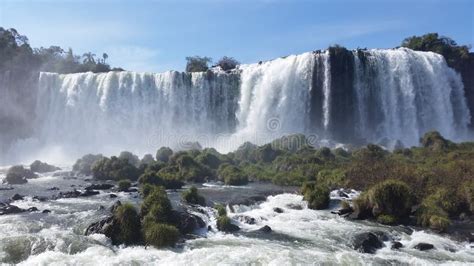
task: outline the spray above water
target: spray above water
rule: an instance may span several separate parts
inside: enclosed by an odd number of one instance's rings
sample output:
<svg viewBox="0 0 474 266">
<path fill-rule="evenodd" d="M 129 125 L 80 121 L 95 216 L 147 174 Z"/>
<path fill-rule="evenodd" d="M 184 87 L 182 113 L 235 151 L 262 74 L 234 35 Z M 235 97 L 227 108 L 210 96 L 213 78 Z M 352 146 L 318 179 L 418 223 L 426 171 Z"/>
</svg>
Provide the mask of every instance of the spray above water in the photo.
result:
<svg viewBox="0 0 474 266">
<path fill-rule="evenodd" d="M 193 141 L 225 151 L 233 150 L 246 141 L 262 144 L 284 135 L 296 133 L 314 134 L 320 138 L 342 143 L 382 143 L 389 146 L 398 141 L 406 146 L 417 145 L 421 135 L 430 130 L 437 130 L 444 136 L 453 140 L 465 140 L 470 117 L 460 76 L 447 66 L 443 56 L 429 52 L 417 52 L 404 48 L 389 50 L 365 50 L 351 51 L 332 48 L 327 51 L 304 53 L 257 64 L 243 65 L 237 70 L 227 73 L 217 70 L 200 73 L 165 72 L 160 74 L 125 72 L 66 74 L 40 73 L 34 121 L 29 140 L 18 140 L 10 146 L 10 160 L 40 159 L 45 147 L 55 147 L 74 158 L 85 153 L 116 153 L 123 149 L 139 153 L 150 152 L 162 145 L 180 149 L 180 144 Z"/>
</svg>

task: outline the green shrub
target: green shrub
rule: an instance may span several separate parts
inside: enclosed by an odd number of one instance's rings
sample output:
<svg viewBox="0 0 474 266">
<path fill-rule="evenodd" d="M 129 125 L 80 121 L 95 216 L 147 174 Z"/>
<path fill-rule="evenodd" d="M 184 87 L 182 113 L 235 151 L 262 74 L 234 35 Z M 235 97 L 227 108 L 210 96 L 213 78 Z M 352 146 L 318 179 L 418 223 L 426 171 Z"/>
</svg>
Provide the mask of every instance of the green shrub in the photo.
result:
<svg viewBox="0 0 474 266">
<path fill-rule="evenodd" d="M 152 185 L 147 183 L 142 185 L 141 184 L 140 190 L 140 194 L 142 198 L 146 198 L 155 188 L 155 185 Z"/>
<path fill-rule="evenodd" d="M 436 131 L 432 131 L 424 134 L 424 135 L 420 140 L 421 145 L 424 147 L 434 151 L 439 151 L 448 149 L 449 147 L 453 145 L 452 142 L 449 141 L 442 137 L 440 133 Z"/>
<path fill-rule="evenodd" d="M 128 151 L 123 151 L 119 154 L 118 158 L 122 160 L 125 160 L 132 165 L 133 165 L 136 167 L 138 167 L 140 164 L 140 160 L 138 156 Z"/>
<path fill-rule="evenodd" d="M 219 177 L 220 180 L 223 180 L 226 185 L 246 185 L 248 182 L 248 178 L 238 167 L 225 163 L 220 166 L 217 173 Z"/>
<path fill-rule="evenodd" d="M 118 244 L 125 244 L 130 245 L 139 243 L 141 240 L 141 227 L 140 218 L 138 214 L 133 205 L 127 203 L 117 207 L 114 213 L 114 217 L 117 221 L 119 227 L 118 234 L 112 240 Z"/>
<path fill-rule="evenodd" d="M 393 225 L 398 223 L 398 220 L 396 216 L 383 214 L 377 217 L 377 222 L 381 223 L 382 224 L 389 225 Z"/>
<path fill-rule="evenodd" d="M 429 227 L 432 229 L 440 231 L 444 231 L 450 223 L 449 216 L 457 214 L 459 209 L 460 203 L 458 199 L 455 194 L 444 188 L 439 188 L 436 192 L 428 196 L 423 200 L 419 209 L 417 212 L 417 218 L 418 224 L 425 227 Z"/>
<path fill-rule="evenodd" d="M 144 228 L 144 237 L 146 244 L 151 245 L 157 248 L 165 247 L 170 246 L 174 246 L 179 239 L 180 235 L 179 230 L 175 227 L 170 225 L 158 223 L 153 223 Z"/>
<path fill-rule="evenodd" d="M 180 156 L 176 159 L 176 163 L 178 167 L 178 174 L 181 180 L 184 180 L 189 182 L 193 182 L 200 183 L 205 182 L 208 178 L 212 177 L 212 175 L 208 168 L 198 163 L 190 156 L 188 154 Z"/>
<path fill-rule="evenodd" d="M 410 189 L 407 184 L 401 181 L 395 180 L 387 180 L 373 186 L 369 191 L 368 195 L 373 214 L 376 217 L 382 214 L 391 215 L 397 218 L 402 218 L 407 217 L 410 213 L 412 204 L 411 201 L 411 194 Z"/>
<path fill-rule="evenodd" d="M 79 173 L 84 175 L 89 176 L 93 174 L 92 169 L 93 165 L 98 161 L 104 158 L 106 158 L 101 154 L 94 155 L 92 154 L 88 154 L 86 155 L 85 155 L 81 158 L 77 160 L 73 166 L 73 171 L 75 171 Z"/>
<path fill-rule="evenodd" d="M 208 57 L 192 56 L 188 57 L 186 57 L 187 64 L 186 65 L 186 72 L 204 72 L 208 70 L 209 68 L 208 64 L 212 61 L 212 59 Z"/>
<path fill-rule="evenodd" d="M 130 180 L 120 180 L 118 183 L 118 190 L 124 192 L 128 191 L 131 186 L 131 184 Z"/>
<path fill-rule="evenodd" d="M 466 203 L 469 207 L 470 212 L 473 213 L 474 213 L 474 181 L 468 181 L 463 184 L 461 188 L 461 189 L 465 190 L 463 192 Z"/>
<path fill-rule="evenodd" d="M 99 180 L 114 180 L 129 179 L 134 181 L 137 180 L 140 174 L 138 168 L 131 164 L 129 162 L 127 159 L 120 159 L 114 156 L 110 158 L 103 158 L 98 161 L 93 165 L 92 169 L 93 177 Z"/>
<path fill-rule="evenodd" d="M 171 214 L 172 208 L 171 203 L 168 198 L 165 190 L 161 187 L 155 186 L 148 194 L 141 204 L 141 216 L 144 217 L 150 213 L 153 209 L 152 215 L 156 218 L 155 219 L 160 221 L 164 221 L 168 220 Z"/>
<path fill-rule="evenodd" d="M 222 215 L 217 218 L 217 226 L 218 230 L 225 232 L 234 232 L 240 229 L 239 228 L 239 227 L 233 224 L 232 223 L 230 218 L 226 215 Z"/>
<path fill-rule="evenodd" d="M 190 204 L 195 204 L 205 206 L 205 198 L 198 193 L 198 189 L 194 186 L 193 186 L 188 190 L 187 190 L 182 193 L 182 197 L 184 201 Z"/>
<path fill-rule="evenodd" d="M 220 204 L 216 204 L 214 207 L 217 211 L 218 212 L 218 216 L 226 216 L 227 214 L 226 207 L 224 205 Z"/>
<path fill-rule="evenodd" d="M 347 200 L 342 200 L 340 203 L 340 208 L 343 209 L 348 209 L 352 208 L 350 204 Z"/>
<path fill-rule="evenodd" d="M 317 210 L 326 209 L 329 205 L 330 198 L 329 194 L 330 194 L 329 188 L 323 185 L 319 185 L 317 184 L 311 187 L 307 185 L 303 187 L 303 191 L 305 191 L 304 195 L 304 199 L 308 202 L 308 208 Z"/>
</svg>

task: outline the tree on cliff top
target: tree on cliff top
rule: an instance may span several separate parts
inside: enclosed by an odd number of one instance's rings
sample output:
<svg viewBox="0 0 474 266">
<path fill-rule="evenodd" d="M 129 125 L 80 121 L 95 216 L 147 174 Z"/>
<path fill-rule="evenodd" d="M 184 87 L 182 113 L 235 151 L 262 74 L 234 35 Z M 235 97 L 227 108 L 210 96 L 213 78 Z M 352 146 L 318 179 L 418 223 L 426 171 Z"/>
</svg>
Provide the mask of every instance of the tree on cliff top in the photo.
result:
<svg viewBox="0 0 474 266">
<path fill-rule="evenodd" d="M 186 57 L 187 62 L 186 67 L 186 72 L 203 72 L 208 70 L 209 68 L 209 63 L 213 60 L 209 57 L 203 57 L 197 56 L 193 56 L 191 57 Z"/>
</svg>

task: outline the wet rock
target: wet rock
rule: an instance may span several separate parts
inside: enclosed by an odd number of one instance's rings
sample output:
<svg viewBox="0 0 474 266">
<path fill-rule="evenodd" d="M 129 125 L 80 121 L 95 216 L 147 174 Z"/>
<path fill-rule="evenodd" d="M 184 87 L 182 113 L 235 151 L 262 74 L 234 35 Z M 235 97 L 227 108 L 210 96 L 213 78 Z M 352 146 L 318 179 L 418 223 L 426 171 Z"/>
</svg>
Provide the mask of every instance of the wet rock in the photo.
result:
<svg viewBox="0 0 474 266">
<path fill-rule="evenodd" d="M 51 172 L 59 170 L 61 170 L 60 168 L 40 161 L 39 160 L 35 160 L 30 166 L 31 171 L 38 173 L 42 173 Z"/>
<path fill-rule="evenodd" d="M 51 211 L 47 209 L 46 209 L 42 211 L 42 213 L 47 214 L 47 213 L 51 213 Z"/>
<path fill-rule="evenodd" d="M 414 248 L 420 250 L 420 251 L 424 251 L 434 249 L 434 245 L 427 243 L 425 243 L 421 242 L 414 246 Z"/>
<path fill-rule="evenodd" d="M 98 234 L 103 234 L 109 237 L 111 236 L 118 226 L 116 221 L 113 216 L 109 216 L 97 222 L 93 223 L 89 225 L 85 232 L 85 235 Z"/>
<path fill-rule="evenodd" d="M 238 215 L 240 216 L 236 216 L 235 219 L 239 220 L 241 222 L 246 223 L 252 225 L 256 223 L 256 222 L 255 218 L 244 215 Z"/>
<path fill-rule="evenodd" d="M 49 199 L 45 197 L 35 196 L 33 196 L 32 200 L 33 199 L 35 201 L 43 202 Z"/>
<path fill-rule="evenodd" d="M 229 203 L 230 206 L 235 205 L 244 205 L 249 206 L 257 204 L 262 202 L 266 200 L 266 196 L 260 195 L 255 195 L 257 196 L 253 196 L 237 200 L 234 200 Z"/>
<path fill-rule="evenodd" d="M 18 166 L 14 166 L 10 167 L 7 173 L 5 180 L 6 183 L 11 184 L 23 184 L 27 182 L 27 179 L 32 179 L 37 178 L 39 177 L 35 173 L 28 169 L 26 169 L 22 166 L 20 165 L 16 165 Z"/>
<path fill-rule="evenodd" d="M 283 209 L 279 208 L 280 207 L 276 207 L 272 209 L 274 210 L 273 211 L 277 213 L 283 213 L 284 212 Z"/>
<path fill-rule="evenodd" d="M 119 197 L 115 194 L 109 194 L 109 198 L 116 198 Z"/>
<path fill-rule="evenodd" d="M 173 211 L 171 218 L 172 223 L 177 227 L 181 234 L 185 235 L 191 233 L 197 229 L 202 228 L 206 226 L 206 223 L 199 217 L 195 215 L 182 211 Z"/>
<path fill-rule="evenodd" d="M 78 196 L 82 193 L 79 191 L 74 189 L 73 191 L 61 192 L 59 194 L 52 197 L 53 199 L 66 198 L 73 198 L 80 197 Z"/>
<path fill-rule="evenodd" d="M 98 191 L 90 190 L 86 190 L 83 192 L 81 192 L 79 196 L 82 197 L 87 197 L 100 194 L 100 192 Z"/>
<path fill-rule="evenodd" d="M 52 187 L 47 189 L 49 191 L 54 191 L 61 190 L 57 187 Z"/>
<path fill-rule="evenodd" d="M 303 208 L 301 205 L 297 204 L 287 204 L 286 207 L 290 209 L 297 210 L 302 210 Z"/>
<path fill-rule="evenodd" d="M 138 189 L 136 188 L 129 188 L 126 192 L 132 193 L 133 192 L 138 192 Z"/>
<path fill-rule="evenodd" d="M 257 230 L 258 232 L 267 233 L 271 233 L 272 231 L 271 227 L 270 227 L 267 225 L 264 226 Z"/>
<path fill-rule="evenodd" d="M 340 216 L 346 216 L 354 212 L 354 210 L 350 207 L 348 208 L 346 208 L 340 209 L 336 211 L 331 211 L 331 213 L 336 214 Z"/>
<path fill-rule="evenodd" d="M 112 213 L 114 213 L 116 209 L 122 205 L 120 201 L 117 201 L 111 206 L 110 211 Z"/>
<path fill-rule="evenodd" d="M 93 184 L 88 186 L 84 189 L 89 190 L 107 190 L 112 188 L 115 186 L 112 184 Z"/>
<path fill-rule="evenodd" d="M 14 188 L 10 186 L 6 187 L 0 187 L 0 191 L 2 191 L 13 190 Z"/>
<path fill-rule="evenodd" d="M 35 207 L 31 207 L 26 210 L 29 212 L 35 212 L 40 211 Z"/>
<path fill-rule="evenodd" d="M 391 249 L 397 249 L 397 250 L 403 247 L 403 244 L 401 242 L 395 241 L 393 243 L 392 241 Z"/>
<path fill-rule="evenodd" d="M 349 198 L 349 195 L 342 190 L 340 190 L 337 192 L 339 197 L 348 198 Z"/>
<path fill-rule="evenodd" d="M 0 204 L 0 215 L 4 215 L 15 214 L 21 213 L 27 211 L 24 209 L 22 209 L 14 205 L 6 204 Z"/>
<path fill-rule="evenodd" d="M 99 210 L 105 210 L 105 207 L 102 205 L 100 205 L 98 209 Z"/>
<path fill-rule="evenodd" d="M 11 199 L 13 201 L 19 200 L 23 200 L 24 198 L 24 197 L 18 194 L 14 194 Z"/>
<path fill-rule="evenodd" d="M 367 233 L 362 233 L 355 236 L 352 241 L 352 245 L 354 249 L 360 252 L 373 254 L 374 253 L 379 249 L 383 247 L 383 243 L 379 236 L 381 234 L 377 232 L 365 232 Z"/>
</svg>

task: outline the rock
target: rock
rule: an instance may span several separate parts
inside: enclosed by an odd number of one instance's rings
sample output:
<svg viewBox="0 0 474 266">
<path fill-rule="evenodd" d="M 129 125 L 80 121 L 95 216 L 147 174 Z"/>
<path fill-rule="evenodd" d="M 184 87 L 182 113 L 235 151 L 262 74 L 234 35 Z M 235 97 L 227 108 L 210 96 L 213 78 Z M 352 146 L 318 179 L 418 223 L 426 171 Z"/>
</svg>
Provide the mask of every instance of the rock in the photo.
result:
<svg viewBox="0 0 474 266">
<path fill-rule="evenodd" d="M 173 211 L 171 216 L 171 220 L 173 224 L 177 227 L 181 234 L 185 235 L 193 232 L 194 230 L 205 227 L 206 223 L 199 217 L 190 213 L 182 211 Z"/>
<path fill-rule="evenodd" d="M 46 209 L 42 211 L 42 213 L 47 214 L 47 213 L 51 213 L 51 211 L 47 209 Z"/>
<path fill-rule="evenodd" d="M 57 187 L 52 187 L 47 189 L 49 191 L 54 191 L 61 190 Z"/>
<path fill-rule="evenodd" d="M 403 244 L 401 242 L 395 241 L 393 243 L 392 241 L 391 249 L 397 249 L 397 250 L 403 247 Z"/>
<path fill-rule="evenodd" d="M 101 204 L 98 208 L 98 210 L 105 210 L 105 207 L 102 205 Z"/>
<path fill-rule="evenodd" d="M 30 166 L 31 171 L 39 173 L 53 172 L 54 171 L 61 170 L 60 168 L 40 161 L 39 160 L 35 160 Z"/>
<path fill-rule="evenodd" d="M 11 199 L 12 201 L 19 200 L 23 200 L 24 198 L 24 197 L 18 194 L 14 194 Z"/>
<path fill-rule="evenodd" d="M 35 207 L 31 207 L 26 210 L 29 212 L 33 212 L 40 211 Z"/>
<path fill-rule="evenodd" d="M 85 232 L 85 235 L 98 234 L 103 234 L 109 237 L 110 237 L 117 228 L 117 222 L 112 215 L 97 222 L 93 223 L 89 225 Z"/>
<path fill-rule="evenodd" d="M 271 227 L 270 227 L 267 225 L 264 226 L 257 230 L 258 232 L 267 233 L 271 233 L 272 231 Z"/>
<path fill-rule="evenodd" d="M 0 191 L 2 191 L 13 190 L 14 188 L 10 186 L 6 187 L 0 187 Z"/>
<path fill-rule="evenodd" d="M 126 191 L 125 192 L 133 193 L 131 192 L 138 192 L 138 189 L 134 188 L 130 188 Z"/>
<path fill-rule="evenodd" d="M 119 197 L 115 194 L 109 194 L 109 198 L 116 198 Z"/>
<path fill-rule="evenodd" d="M 421 242 L 414 246 L 414 248 L 420 250 L 420 251 L 424 251 L 434 249 L 434 245 L 427 243 L 425 243 Z"/>
<path fill-rule="evenodd" d="M 262 202 L 266 200 L 266 196 L 260 195 L 255 195 L 257 196 L 253 196 L 237 200 L 232 201 L 228 204 L 231 206 L 234 205 L 244 205 L 249 206 L 257 204 Z"/>
<path fill-rule="evenodd" d="M 290 209 L 297 210 L 302 210 L 303 208 L 301 205 L 297 204 L 287 204 L 286 207 Z"/>
<path fill-rule="evenodd" d="M 75 198 L 80 196 L 81 192 L 74 189 L 73 191 L 61 192 L 59 194 L 52 197 L 53 199 L 66 198 Z"/>
<path fill-rule="evenodd" d="M 33 199 L 35 201 L 43 202 L 49 199 L 45 197 L 35 196 L 33 196 L 32 200 Z"/>
<path fill-rule="evenodd" d="M 284 212 L 283 209 L 279 208 L 280 207 L 276 207 L 272 209 L 274 210 L 273 211 L 277 213 L 283 213 Z"/>
<path fill-rule="evenodd" d="M 376 252 L 376 250 L 381 248 L 383 247 L 383 243 L 381 239 L 376 235 L 379 233 L 367 232 L 366 233 L 362 233 L 355 236 L 352 241 L 353 248 L 358 251 L 364 253 L 368 253 L 372 254 Z"/>
<path fill-rule="evenodd" d="M 115 186 L 112 184 L 92 184 L 88 186 L 84 189 L 89 190 L 107 190 L 112 188 Z"/>
<path fill-rule="evenodd" d="M 349 195 L 344 192 L 345 191 L 340 190 L 337 192 L 339 197 L 348 198 L 349 198 Z"/>
<path fill-rule="evenodd" d="M 14 205 L 7 204 L 4 204 L 0 205 L 0 215 L 18 214 L 19 213 L 25 212 L 26 210 L 20 208 Z"/>
<path fill-rule="evenodd" d="M 235 219 L 239 220 L 241 222 L 246 223 L 252 225 L 256 223 L 256 222 L 255 218 L 244 215 L 238 215 L 240 216 L 236 216 Z"/>
<path fill-rule="evenodd" d="M 117 208 L 122 205 L 120 201 L 116 201 L 111 207 L 110 210 L 111 213 L 114 213 Z"/>
<path fill-rule="evenodd" d="M 30 170 L 26 169 L 22 166 L 20 165 L 16 165 L 18 166 L 14 166 L 10 167 L 7 173 L 5 180 L 6 183 L 11 184 L 22 184 L 27 183 L 27 179 L 31 179 L 38 178 L 38 175 L 37 175 Z"/>
<path fill-rule="evenodd" d="M 80 195 L 78 196 L 83 197 L 87 197 L 100 194 L 100 192 L 99 191 L 89 190 L 85 190 L 84 192 L 80 193 Z"/>
<path fill-rule="evenodd" d="M 340 216 L 346 216 L 352 213 L 353 213 L 354 210 L 350 207 L 348 208 L 340 209 L 336 211 L 331 211 L 331 213 L 336 214 Z"/>
</svg>

